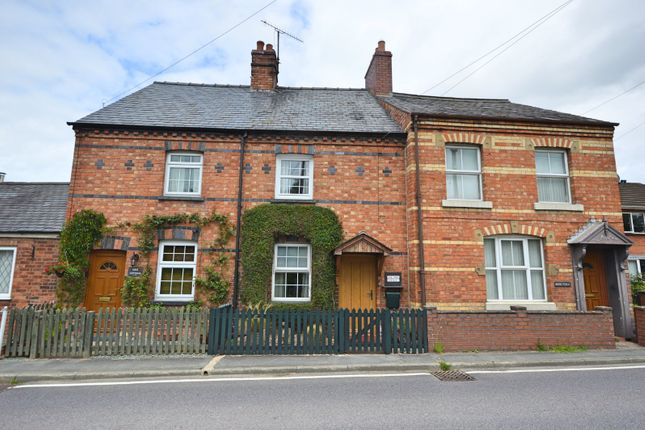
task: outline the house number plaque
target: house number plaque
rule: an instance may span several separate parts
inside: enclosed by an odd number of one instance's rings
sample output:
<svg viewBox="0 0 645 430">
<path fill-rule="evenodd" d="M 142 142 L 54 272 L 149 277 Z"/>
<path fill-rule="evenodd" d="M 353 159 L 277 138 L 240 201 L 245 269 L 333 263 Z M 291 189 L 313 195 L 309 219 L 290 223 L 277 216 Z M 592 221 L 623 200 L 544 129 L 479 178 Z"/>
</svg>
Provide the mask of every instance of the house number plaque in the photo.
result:
<svg viewBox="0 0 645 430">
<path fill-rule="evenodd" d="M 142 275 L 142 271 L 140 267 L 134 266 L 132 266 L 128 268 L 128 271 L 127 276 L 132 277 L 139 277 Z"/>
<path fill-rule="evenodd" d="M 565 281 L 558 281 L 554 282 L 554 287 L 571 287 L 571 282 Z"/>
</svg>

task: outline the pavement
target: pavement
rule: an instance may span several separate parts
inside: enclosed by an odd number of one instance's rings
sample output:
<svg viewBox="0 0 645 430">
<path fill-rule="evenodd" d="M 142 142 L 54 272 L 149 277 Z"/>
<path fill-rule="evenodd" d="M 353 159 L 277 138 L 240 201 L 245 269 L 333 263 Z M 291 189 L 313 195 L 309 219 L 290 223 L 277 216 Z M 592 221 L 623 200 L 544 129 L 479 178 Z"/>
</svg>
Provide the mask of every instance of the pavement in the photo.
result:
<svg viewBox="0 0 645 430">
<path fill-rule="evenodd" d="M 224 376 L 306 374 L 361 372 L 409 372 L 438 370 L 440 360 L 451 364 L 453 368 L 462 370 L 578 366 L 608 366 L 645 364 L 645 348 L 632 343 L 622 342 L 613 349 L 566 353 L 529 351 L 517 352 L 492 352 L 401 354 L 283 355 L 247 356 L 221 356 L 195 355 L 95 357 L 87 359 L 34 359 L 12 358 L 0 359 L 0 384 L 10 384 L 39 381 L 112 379 L 126 378 Z"/>
</svg>

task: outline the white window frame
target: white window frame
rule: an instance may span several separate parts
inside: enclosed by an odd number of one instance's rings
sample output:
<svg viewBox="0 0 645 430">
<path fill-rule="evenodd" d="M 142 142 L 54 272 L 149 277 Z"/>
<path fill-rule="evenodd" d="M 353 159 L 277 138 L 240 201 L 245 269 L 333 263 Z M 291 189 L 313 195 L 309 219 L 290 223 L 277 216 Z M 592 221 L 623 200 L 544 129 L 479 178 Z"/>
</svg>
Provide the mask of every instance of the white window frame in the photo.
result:
<svg viewBox="0 0 645 430">
<path fill-rule="evenodd" d="M 625 215 L 629 215 L 630 224 L 630 228 L 629 230 L 625 230 L 625 233 L 638 234 L 642 235 L 645 234 L 645 231 L 641 232 L 638 232 L 634 231 L 634 223 L 633 219 L 634 215 L 640 215 L 644 217 L 645 219 L 645 214 L 641 212 L 623 212 L 623 216 Z M 624 225 L 624 221 L 623 219 L 623 223 Z"/>
<path fill-rule="evenodd" d="M 543 240 L 537 237 L 517 236 L 510 235 L 508 236 L 500 236 L 486 237 L 485 240 L 495 240 L 495 251 L 496 267 L 485 266 L 485 270 L 495 270 L 497 279 L 497 287 L 498 299 L 486 297 L 488 302 L 548 302 L 546 278 L 546 263 L 544 257 L 544 247 Z M 503 298 L 502 279 L 501 271 L 504 270 L 524 270 L 527 281 L 527 299 Z M 542 280 L 544 291 L 544 299 L 533 299 L 531 272 L 539 270 L 530 266 L 529 249 L 528 240 L 537 240 L 540 244 L 540 249 L 542 266 L 541 270 L 542 274 Z M 503 266 L 501 241 L 522 241 L 524 262 L 524 266 Z"/>
<path fill-rule="evenodd" d="M 481 148 L 477 146 L 465 144 L 447 144 L 444 151 L 446 175 L 446 200 L 449 201 L 455 200 L 456 201 L 483 201 L 482 169 L 481 164 Z M 448 197 L 448 178 L 447 180 L 448 174 L 468 176 L 476 176 L 478 180 L 479 190 L 479 198 L 475 199 L 455 198 Z M 476 150 L 477 154 L 477 158 L 478 170 L 453 170 L 448 168 L 447 153 L 449 149 L 456 149 L 460 150 L 465 149 Z"/>
<path fill-rule="evenodd" d="M 314 161 L 312 156 L 296 154 L 282 154 L 276 156 L 275 190 L 275 198 L 281 200 L 313 200 L 314 174 L 313 176 L 314 169 Z M 309 186 L 308 187 L 308 193 L 304 194 L 298 194 L 280 193 L 280 181 L 283 176 L 281 174 L 281 166 L 283 161 L 307 161 L 308 168 L 307 177 Z M 287 177 L 297 178 L 292 176 L 284 176 Z"/>
<path fill-rule="evenodd" d="M 155 301 L 186 302 L 193 301 L 195 296 L 195 280 L 197 276 L 198 246 L 197 242 L 187 241 L 162 241 L 159 245 L 157 260 L 157 276 L 155 292 Z M 191 294 L 160 294 L 162 268 L 193 268 L 193 276 Z M 195 246 L 194 262 L 164 262 L 163 260 L 164 250 L 166 246 Z"/>
<path fill-rule="evenodd" d="M 202 186 L 202 175 L 203 171 L 204 155 L 200 153 L 182 152 L 168 152 L 166 156 L 165 181 L 164 182 L 164 196 L 191 197 L 197 197 L 201 196 Z M 173 167 L 184 168 L 188 167 L 193 168 L 198 168 L 198 190 L 195 192 L 170 192 L 169 189 L 170 169 Z M 175 162 L 171 161 L 171 155 L 200 156 L 200 162 L 199 164 L 191 162 Z"/>
<path fill-rule="evenodd" d="M 11 298 L 13 280 L 15 271 L 15 267 L 17 258 L 17 247 L 9 247 L 1 246 L 0 251 L 12 251 L 12 256 L 13 254 L 9 278 L 9 287 L 7 293 L 0 293 L 0 300 L 10 300 Z"/>
<path fill-rule="evenodd" d="M 552 149 L 536 149 L 534 153 L 560 153 L 564 155 L 565 174 L 543 173 L 537 173 L 537 157 L 535 157 L 536 175 L 537 199 L 539 203 L 572 204 L 572 196 L 570 182 L 570 178 L 568 160 L 568 155 L 566 150 Z M 559 178 L 557 179 L 565 178 L 567 191 L 568 201 L 564 202 L 556 201 L 557 202 L 540 200 L 539 195 L 539 186 L 537 180 L 542 177 L 545 178 Z"/>
<path fill-rule="evenodd" d="M 272 301 L 281 302 L 311 302 L 312 282 L 311 270 L 312 254 L 311 245 L 306 243 L 276 243 L 274 247 L 274 253 L 272 273 L 272 282 L 271 295 Z M 276 297 L 275 292 L 275 277 L 276 273 L 302 273 L 307 271 L 309 280 L 308 297 L 302 297 L 292 298 L 290 297 Z M 290 268 L 277 268 L 278 248 L 281 247 L 303 247 L 303 246 L 307 247 L 308 261 L 307 268 L 298 267 Z"/>
<path fill-rule="evenodd" d="M 642 268 L 641 265 L 641 261 L 645 262 L 645 256 L 634 255 L 634 256 L 630 255 L 628 258 L 628 270 L 630 277 L 635 275 L 632 275 L 630 270 L 629 269 L 629 262 L 634 262 L 636 267 L 637 271 L 636 275 L 641 275 L 645 270 L 645 265 L 644 263 Z"/>
</svg>

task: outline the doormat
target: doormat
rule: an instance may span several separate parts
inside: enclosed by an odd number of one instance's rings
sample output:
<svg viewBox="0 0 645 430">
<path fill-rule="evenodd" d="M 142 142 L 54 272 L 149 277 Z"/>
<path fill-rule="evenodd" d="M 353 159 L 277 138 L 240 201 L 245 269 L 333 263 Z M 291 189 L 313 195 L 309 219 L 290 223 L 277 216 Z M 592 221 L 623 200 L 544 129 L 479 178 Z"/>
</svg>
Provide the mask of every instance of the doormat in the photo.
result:
<svg viewBox="0 0 645 430">
<path fill-rule="evenodd" d="M 430 372 L 433 376 L 442 381 L 448 382 L 473 381 L 476 379 L 468 374 L 462 371 L 458 370 L 450 370 L 448 371 L 436 371 Z"/>
</svg>

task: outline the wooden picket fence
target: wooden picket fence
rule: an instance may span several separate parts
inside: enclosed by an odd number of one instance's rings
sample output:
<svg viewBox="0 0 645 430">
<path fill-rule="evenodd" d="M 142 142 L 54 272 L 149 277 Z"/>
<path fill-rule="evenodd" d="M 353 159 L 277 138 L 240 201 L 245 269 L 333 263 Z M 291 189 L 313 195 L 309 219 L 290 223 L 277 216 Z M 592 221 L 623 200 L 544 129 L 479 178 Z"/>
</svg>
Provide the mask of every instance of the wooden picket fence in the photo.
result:
<svg viewBox="0 0 645 430">
<path fill-rule="evenodd" d="M 165 309 L 102 309 L 97 313 L 80 309 L 55 309 L 49 306 L 41 309 L 31 307 L 23 309 L 12 308 L 8 319 L 5 352 L 6 357 L 50 358 L 59 357 L 88 357 L 92 355 L 172 354 L 182 354 L 205 353 L 207 348 L 208 319 L 208 310 Z"/>
<path fill-rule="evenodd" d="M 227 306 L 210 310 L 209 354 L 320 354 L 343 353 L 422 353 L 428 351 L 427 321 L 427 311 L 419 309 L 407 309 L 392 311 L 386 309 L 368 310 L 353 310 L 341 309 L 332 311 L 310 310 L 239 310 Z"/>
</svg>

